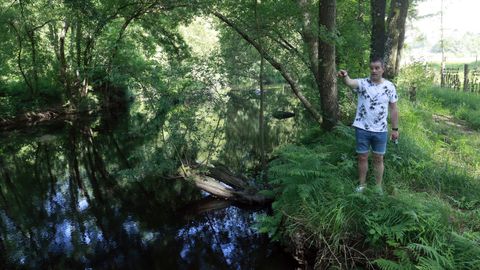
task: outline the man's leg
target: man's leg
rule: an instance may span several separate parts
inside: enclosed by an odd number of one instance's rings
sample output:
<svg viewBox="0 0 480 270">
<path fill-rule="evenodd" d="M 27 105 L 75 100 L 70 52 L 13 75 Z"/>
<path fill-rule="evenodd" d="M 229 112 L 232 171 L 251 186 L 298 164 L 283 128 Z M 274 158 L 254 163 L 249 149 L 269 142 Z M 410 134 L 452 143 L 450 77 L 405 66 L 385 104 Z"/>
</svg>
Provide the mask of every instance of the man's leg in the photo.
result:
<svg viewBox="0 0 480 270">
<path fill-rule="evenodd" d="M 374 171 L 376 183 L 379 186 L 381 186 L 383 178 L 384 168 L 383 155 L 374 153 L 373 154 Z"/>
<path fill-rule="evenodd" d="M 384 155 L 386 151 L 386 147 L 388 134 L 387 132 L 383 132 L 379 133 L 375 133 L 373 139 L 372 146 L 373 154 L 374 172 L 376 183 L 378 187 L 381 187 L 383 178 L 384 170 Z"/>
<path fill-rule="evenodd" d="M 360 187 L 364 187 L 366 184 L 366 177 L 368 169 L 368 155 L 370 147 L 370 136 L 368 132 L 362 129 L 356 128 L 356 149 L 357 155 L 358 174 L 360 185 Z"/>
<path fill-rule="evenodd" d="M 366 177 L 368 169 L 368 152 L 366 153 L 359 153 L 358 156 L 358 169 L 359 181 L 361 186 L 365 186 L 366 184 Z"/>
</svg>

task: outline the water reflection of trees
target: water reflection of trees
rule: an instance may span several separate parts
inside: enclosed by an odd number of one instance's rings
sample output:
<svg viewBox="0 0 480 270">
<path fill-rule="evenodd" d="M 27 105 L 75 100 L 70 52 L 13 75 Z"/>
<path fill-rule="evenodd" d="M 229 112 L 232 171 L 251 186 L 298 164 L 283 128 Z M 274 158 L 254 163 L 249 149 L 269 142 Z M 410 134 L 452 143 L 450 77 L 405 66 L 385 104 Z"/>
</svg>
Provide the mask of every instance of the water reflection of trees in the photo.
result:
<svg viewBox="0 0 480 270">
<path fill-rule="evenodd" d="M 192 222 L 187 226 L 178 231 L 177 238 L 182 240 L 184 244 L 180 253 L 182 261 L 191 266 L 198 266 L 194 269 L 214 269 L 221 265 L 226 269 L 268 269 L 276 263 L 272 258 L 271 250 L 264 248 L 265 236 L 258 235 L 250 226 L 254 222 L 256 215 L 252 215 L 246 216 L 241 214 L 239 209 L 235 207 L 230 207 L 225 209 L 204 215 L 203 218 Z M 247 260 L 244 258 L 252 258 Z"/>
<path fill-rule="evenodd" d="M 226 119 L 224 128 L 225 142 L 221 149 L 218 159 L 225 164 L 229 164 L 229 168 L 242 172 L 248 171 L 259 165 L 261 155 L 259 121 L 259 97 L 253 91 L 233 91 L 229 94 L 230 99 L 227 105 Z M 265 150 L 267 154 L 272 152 L 275 148 L 291 140 L 296 136 L 297 126 L 297 122 L 293 119 L 275 120 L 271 115 L 276 111 L 296 111 L 295 107 L 292 102 L 283 92 L 281 87 L 271 87 L 266 93 L 265 132 Z"/>
<path fill-rule="evenodd" d="M 30 134 L 17 136 L 13 139 L 4 138 L 1 143 L 0 174 L 0 262 L 7 268 L 86 268 L 178 268 L 183 269 L 232 268 L 242 268 L 257 264 L 257 256 L 269 257 L 261 253 L 254 255 L 261 243 L 259 236 L 249 229 L 253 217 L 249 214 L 241 213 L 235 208 L 228 208 L 222 212 L 206 214 L 193 219 L 185 219 L 181 210 L 190 202 L 201 198 L 201 194 L 192 186 L 184 182 L 161 178 L 179 163 L 170 159 L 170 155 L 164 153 L 168 139 L 159 143 L 158 138 L 161 125 L 154 121 L 148 125 L 130 127 L 132 121 L 118 122 L 118 127 L 76 122 L 55 133 L 37 136 Z M 181 135 L 170 132 L 169 140 Z M 157 116 L 155 121 L 164 121 L 166 116 Z M 135 133 L 142 129 L 141 136 Z"/>
<path fill-rule="evenodd" d="M 177 206 L 171 203 L 172 195 L 181 193 L 183 199 L 175 201 L 180 204 L 200 195 L 191 187 L 176 187 L 174 183 L 162 183 L 157 181 L 157 185 L 147 185 L 149 181 L 126 183 L 115 177 L 115 171 L 128 167 L 119 143 L 111 133 L 107 136 L 99 135 L 89 127 L 80 127 L 74 125 L 56 140 L 47 143 L 34 141 L 21 140 L 10 145 L 11 154 L 3 156 L 1 173 L 3 181 L 1 183 L 1 247 L 9 257 L 5 259 L 9 264 L 39 267 L 45 264 L 74 266 L 80 264 L 108 261 L 112 262 L 125 260 L 132 257 L 130 251 L 140 252 L 145 249 L 139 235 L 127 235 L 125 227 L 126 220 L 136 220 L 140 209 L 149 209 L 148 215 L 157 217 L 151 227 L 155 229 L 159 223 L 168 228 L 176 220 L 171 218 Z M 158 188 L 159 192 L 151 188 Z"/>
</svg>

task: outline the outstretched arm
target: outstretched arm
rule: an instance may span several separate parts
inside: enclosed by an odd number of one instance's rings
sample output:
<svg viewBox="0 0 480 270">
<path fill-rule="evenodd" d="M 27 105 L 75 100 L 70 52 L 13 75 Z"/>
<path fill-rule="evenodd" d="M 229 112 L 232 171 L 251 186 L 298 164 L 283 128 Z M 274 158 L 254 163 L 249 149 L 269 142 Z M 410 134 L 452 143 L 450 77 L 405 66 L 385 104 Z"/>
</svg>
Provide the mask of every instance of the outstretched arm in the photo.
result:
<svg viewBox="0 0 480 270">
<path fill-rule="evenodd" d="M 342 77 L 344 79 L 344 83 L 352 89 L 358 88 L 358 81 L 350 78 L 348 75 L 348 72 L 345 70 L 340 70 L 337 75 L 338 77 Z"/>
</svg>

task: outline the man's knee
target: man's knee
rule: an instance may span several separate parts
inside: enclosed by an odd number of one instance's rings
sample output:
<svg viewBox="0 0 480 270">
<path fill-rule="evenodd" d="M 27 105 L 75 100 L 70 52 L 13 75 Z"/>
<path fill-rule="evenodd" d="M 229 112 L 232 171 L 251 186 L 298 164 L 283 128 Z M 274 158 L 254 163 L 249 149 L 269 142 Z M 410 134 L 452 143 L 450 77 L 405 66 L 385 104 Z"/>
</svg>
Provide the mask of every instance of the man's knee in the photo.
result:
<svg viewBox="0 0 480 270">
<path fill-rule="evenodd" d="M 359 162 L 367 162 L 368 160 L 368 153 L 363 153 L 365 154 L 358 154 L 358 158 L 357 156 Z"/>
<path fill-rule="evenodd" d="M 384 156 L 382 155 L 377 154 L 373 154 L 373 162 L 378 165 L 383 164 L 383 160 Z"/>
</svg>

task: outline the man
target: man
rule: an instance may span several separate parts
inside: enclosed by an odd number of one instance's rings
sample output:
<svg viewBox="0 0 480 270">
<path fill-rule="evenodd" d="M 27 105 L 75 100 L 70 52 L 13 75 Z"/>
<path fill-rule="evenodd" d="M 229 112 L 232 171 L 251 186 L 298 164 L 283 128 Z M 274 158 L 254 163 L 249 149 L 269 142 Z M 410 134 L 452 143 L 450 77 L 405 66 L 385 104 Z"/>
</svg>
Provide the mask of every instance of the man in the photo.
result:
<svg viewBox="0 0 480 270">
<path fill-rule="evenodd" d="M 356 151 L 358 155 L 358 171 L 360 184 L 355 191 L 362 192 L 366 187 L 366 178 L 368 167 L 368 155 L 371 147 L 373 153 L 374 171 L 377 190 L 382 194 L 382 183 L 384 168 L 383 158 L 386 151 L 386 147 L 388 134 L 387 123 L 388 109 L 391 114 L 391 120 L 392 130 L 390 138 L 395 141 L 399 138 L 398 125 L 398 115 L 397 102 L 398 98 L 394 84 L 382 77 L 384 72 L 384 64 L 381 58 L 374 58 L 370 64 L 370 78 L 351 79 L 346 70 L 340 70 L 337 75 L 343 78 L 346 85 L 350 87 L 358 95 L 358 102 L 355 120 L 353 124 L 356 130 Z"/>
</svg>

